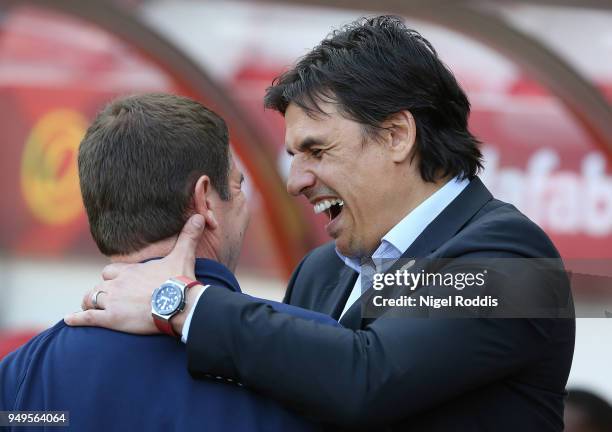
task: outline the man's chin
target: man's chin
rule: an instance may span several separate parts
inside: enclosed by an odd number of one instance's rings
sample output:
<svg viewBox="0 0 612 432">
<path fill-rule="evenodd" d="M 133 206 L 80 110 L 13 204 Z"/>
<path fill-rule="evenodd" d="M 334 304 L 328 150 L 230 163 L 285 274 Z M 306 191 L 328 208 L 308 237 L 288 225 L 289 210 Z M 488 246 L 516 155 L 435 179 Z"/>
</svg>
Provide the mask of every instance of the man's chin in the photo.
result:
<svg viewBox="0 0 612 432">
<path fill-rule="evenodd" d="M 335 241 L 335 246 L 339 253 L 346 257 L 351 258 L 357 257 L 359 254 L 349 246 L 346 242 L 342 241 L 344 239 L 337 238 Z"/>
</svg>

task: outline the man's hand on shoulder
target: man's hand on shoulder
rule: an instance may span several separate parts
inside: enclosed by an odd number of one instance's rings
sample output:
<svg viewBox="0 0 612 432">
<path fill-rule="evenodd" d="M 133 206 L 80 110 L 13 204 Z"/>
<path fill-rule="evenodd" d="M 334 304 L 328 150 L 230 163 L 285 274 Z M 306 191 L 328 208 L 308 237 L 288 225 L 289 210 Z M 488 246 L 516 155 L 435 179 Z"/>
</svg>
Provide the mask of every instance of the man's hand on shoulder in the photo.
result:
<svg viewBox="0 0 612 432">
<path fill-rule="evenodd" d="M 195 251 L 203 231 L 205 222 L 201 215 L 196 214 L 190 218 L 183 228 L 171 253 L 162 259 L 140 264 L 111 264 L 105 267 L 102 273 L 104 281 L 85 294 L 82 303 L 82 311 L 67 316 L 63 319 L 69 326 L 96 326 L 136 334 L 150 334 L 159 333 L 151 314 L 151 296 L 154 290 L 170 277 L 181 275 L 194 279 Z M 193 304 L 191 300 L 200 290 L 193 289 L 187 298 L 187 307 L 183 312 L 173 318 L 172 323 L 175 329 L 180 331 L 185 318 Z"/>
</svg>

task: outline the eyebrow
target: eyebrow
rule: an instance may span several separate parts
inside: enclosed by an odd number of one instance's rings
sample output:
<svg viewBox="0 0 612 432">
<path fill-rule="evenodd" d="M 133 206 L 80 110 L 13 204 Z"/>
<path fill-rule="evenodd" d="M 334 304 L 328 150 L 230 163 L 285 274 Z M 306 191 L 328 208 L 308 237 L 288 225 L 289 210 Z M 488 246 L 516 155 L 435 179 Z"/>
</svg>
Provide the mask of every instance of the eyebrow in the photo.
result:
<svg viewBox="0 0 612 432">
<path fill-rule="evenodd" d="M 305 152 L 309 150 L 313 147 L 317 145 L 322 145 L 323 141 L 313 137 L 308 137 L 303 140 L 297 145 L 297 151 L 300 152 Z M 295 153 L 287 148 L 286 149 L 287 153 L 291 156 Z"/>
</svg>

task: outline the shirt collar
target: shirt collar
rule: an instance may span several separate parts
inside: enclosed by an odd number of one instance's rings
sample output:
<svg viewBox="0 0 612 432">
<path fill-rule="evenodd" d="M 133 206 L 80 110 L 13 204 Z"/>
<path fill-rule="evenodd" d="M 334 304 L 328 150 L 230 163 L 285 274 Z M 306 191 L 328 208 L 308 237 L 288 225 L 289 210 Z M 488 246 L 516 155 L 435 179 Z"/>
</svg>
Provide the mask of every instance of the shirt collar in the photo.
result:
<svg viewBox="0 0 612 432">
<path fill-rule="evenodd" d="M 399 258 L 434 219 L 463 191 L 470 181 L 466 179 L 461 180 L 456 176 L 409 213 L 397 224 L 382 237 L 380 245 L 372 255 L 372 258 L 387 259 L 395 259 Z M 357 258 L 350 258 L 343 255 L 336 248 L 336 252 L 346 265 L 359 273 L 361 269 L 361 259 Z"/>
</svg>

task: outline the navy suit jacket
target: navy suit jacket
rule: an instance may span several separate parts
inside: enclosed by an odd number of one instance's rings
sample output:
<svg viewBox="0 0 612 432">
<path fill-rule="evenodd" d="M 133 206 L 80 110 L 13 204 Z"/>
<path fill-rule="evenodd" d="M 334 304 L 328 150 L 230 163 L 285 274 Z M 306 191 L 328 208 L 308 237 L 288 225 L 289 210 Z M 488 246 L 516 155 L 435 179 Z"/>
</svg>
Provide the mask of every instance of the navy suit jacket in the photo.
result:
<svg viewBox="0 0 612 432">
<path fill-rule="evenodd" d="M 431 431 L 562 431 L 565 388 L 573 355 L 575 323 L 574 318 L 518 319 L 483 318 L 460 319 L 392 318 L 362 319 L 359 301 L 340 320 L 344 327 L 331 327 L 283 314 L 256 300 L 243 297 L 213 287 L 203 294 L 195 310 L 188 341 L 189 367 L 192 375 L 213 374 L 233 378 L 310 416 L 335 425 L 353 429 Z M 513 206 L 494 199 L 479 179 L 475 177 L 464 190 L 423 232 L 402 257 L 474 259 L 504 258 L 559 258 L 558 253 L 544 232 Z M 290 281 L 285 301 L 338 318 L 358 275 L 339 260 L 331 243 L 314 250 L 299 264 Z M 222 320 L 229 324 L 219 329 L 217 323 Z"/>
<path fill-rule="evenodd" d="M 193 380 L 185 368 L 187 358 L 185 345 L 167 336 L 136 336 L 100 328 L 68 327 L 62 320 L 5 358 L 0 364 L 0 410 L 11 411 L 24 410 L 69 411 L 71 431 L 182 431 L 289 431 L 314 430 L 315 426 L 283 408 L 280 404 L 236 385 L 214 380 Z M 206 273 L 206 284 L 214 284 L 221 289 L 239 292 L 240 288 L 231 272 L 214 261 L 198 259 L 196 265 L 196 277 L 200 278 Z M 267 302 L 270 307 L 327 325 L 338 326 L 337 322 L 327 316 L 274 302 Z M 14 429 L 20 431 L 29 429 L 22 427 Z M 219 327 L 226 325 L 220 320 Z"/>
</svg>

